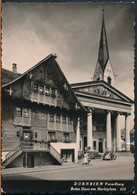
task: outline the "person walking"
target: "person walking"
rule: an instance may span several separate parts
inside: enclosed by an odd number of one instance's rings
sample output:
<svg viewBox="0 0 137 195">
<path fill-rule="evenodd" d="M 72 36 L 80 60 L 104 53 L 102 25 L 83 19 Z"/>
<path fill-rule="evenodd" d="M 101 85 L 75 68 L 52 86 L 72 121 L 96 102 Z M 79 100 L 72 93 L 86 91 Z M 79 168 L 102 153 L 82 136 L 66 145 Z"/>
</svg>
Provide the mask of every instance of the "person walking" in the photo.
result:
<svg viewBox="0 0 137 195">
<path fill-rule="evenodd" d="M 85 150 L 84 155 L 83 164 L 84 166 L 88 164 L 89 162 L 88 158 L 88 154 Z"/>
</svg>

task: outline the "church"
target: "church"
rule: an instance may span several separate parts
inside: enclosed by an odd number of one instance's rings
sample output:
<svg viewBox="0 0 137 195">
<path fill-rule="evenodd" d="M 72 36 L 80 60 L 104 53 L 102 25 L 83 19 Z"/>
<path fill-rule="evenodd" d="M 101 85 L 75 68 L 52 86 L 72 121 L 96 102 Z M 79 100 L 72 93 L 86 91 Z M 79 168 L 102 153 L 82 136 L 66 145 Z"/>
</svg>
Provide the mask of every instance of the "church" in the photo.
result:
<svg viewBox="0 0 137 195">
<path fill-rule="evenodd" d="M 126 152 L 130 152 L 130 130 L 129 117 L 131 114 L 133 101 L 114 87 L 115 77 L 114 71 L 110 61 L 107 38 L 103 10 L 102 21 L 98 58 L 93 77 L 93 81 L 69 84 L 57 61 L 57 56 L 52 54 L 48 56 L 23 74 L 17 73 L 17 65 L 13 63 L 13 72 L 2 68 L 2 161 L 3 168 L 18 167 L 31 167 L 45 165 L 60 165 L 64 162 L 78 162 L 78 151 L 84 151 L 87 147 L 92 151 L 97 151 L 102 154 L 106 151 L 121 152 L 121 140 L 120 117 L 122 114 L 125 118 L 126 140 Z"/>
</svg>

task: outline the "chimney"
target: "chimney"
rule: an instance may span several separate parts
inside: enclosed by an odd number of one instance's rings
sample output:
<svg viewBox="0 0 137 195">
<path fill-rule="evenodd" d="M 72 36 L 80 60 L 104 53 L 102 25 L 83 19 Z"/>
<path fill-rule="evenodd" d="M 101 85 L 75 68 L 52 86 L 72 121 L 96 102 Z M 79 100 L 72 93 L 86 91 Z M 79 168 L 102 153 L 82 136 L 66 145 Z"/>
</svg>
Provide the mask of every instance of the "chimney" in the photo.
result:
<svg viewBox="0 0 137 195">
<path fill-rule="evenodd" d="M 17 73 L 17 64 L 13 63 L 12 66 L 12 71 L 15 73 Z"/>
</svg>

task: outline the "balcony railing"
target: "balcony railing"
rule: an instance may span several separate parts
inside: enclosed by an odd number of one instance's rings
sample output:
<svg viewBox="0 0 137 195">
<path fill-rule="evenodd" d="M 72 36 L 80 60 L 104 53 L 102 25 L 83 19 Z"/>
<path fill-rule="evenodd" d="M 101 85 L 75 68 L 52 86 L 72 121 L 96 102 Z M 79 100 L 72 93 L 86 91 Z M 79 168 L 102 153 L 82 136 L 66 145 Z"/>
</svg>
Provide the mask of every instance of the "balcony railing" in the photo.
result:
<svg viewBox="0 0 137 195">
<path fill-rule="evenodd" d="M 31 97 L 31 101 L 34 102 L 43 103 L 44 104 L 48 104 L 52 106 L 56 106 L 56 102 L 57 102 L 56 96 L 53 97 L 44 95 L 42 94 L 32 92 Z"/>
</svg>

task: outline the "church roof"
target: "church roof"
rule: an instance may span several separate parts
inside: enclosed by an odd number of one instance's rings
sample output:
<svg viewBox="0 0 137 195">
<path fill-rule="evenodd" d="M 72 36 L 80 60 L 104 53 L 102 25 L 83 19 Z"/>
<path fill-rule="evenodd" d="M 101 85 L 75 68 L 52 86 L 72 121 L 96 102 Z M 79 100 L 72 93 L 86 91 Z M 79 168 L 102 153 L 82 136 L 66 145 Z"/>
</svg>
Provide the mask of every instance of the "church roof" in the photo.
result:
<svg viewBox="0 0 137 195">
<path fill-rule="evenodd" d="M 104 10 L 102 10 L 103 14 L 102 12 L 102 23 L 101 32 L 100 39 L 99 50 L 98 57 L 98 61 L 104 73 L 105 68 L 109 58 L 108 46 L 107 42 L 107 38 L 105 25 L 104 16 Z"/>
</svg>

